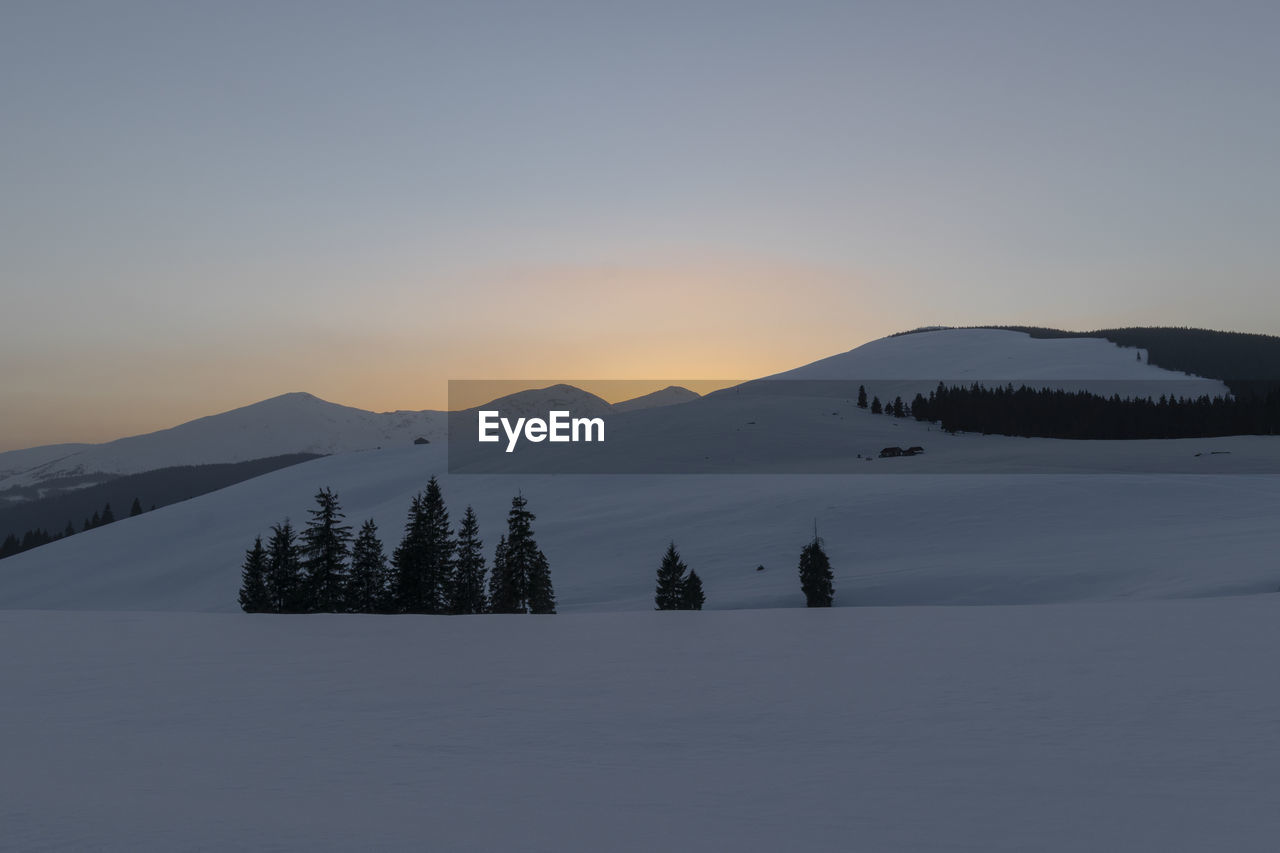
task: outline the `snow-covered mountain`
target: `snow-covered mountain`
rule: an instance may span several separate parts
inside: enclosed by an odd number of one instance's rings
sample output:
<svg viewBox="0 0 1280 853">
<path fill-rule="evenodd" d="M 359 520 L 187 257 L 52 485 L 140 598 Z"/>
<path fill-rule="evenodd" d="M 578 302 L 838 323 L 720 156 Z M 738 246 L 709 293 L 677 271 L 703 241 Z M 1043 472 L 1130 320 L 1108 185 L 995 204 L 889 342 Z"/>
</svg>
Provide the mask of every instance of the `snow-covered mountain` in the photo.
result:
<svg viewBox="0 0 1280 853">
<path fill-rule="evenodd" d="M 432 411 L 403 411 L 376 413 L 328 402 L 306 393 L 289 393 L 237 409 L 188 422 L 172 428 L 97 445 L 63 445 L 0 453 L 0 490 L 61 478 L 97 474 L 130 474 L 174 466 L 235 462 L 293 453 L 328 454 L 410 444 L 419 436 L 432 440 L 444 437 L 446 425 L 443 413 Z"/>
<path fill-rule="evenodd" d="M 389 548 L 396 543 L 411 496 L 438 474 L 455 514 L 472 504 L 491 547 L 515 492 L 529 497 L 564 610 L 649 609 L 653 565 L 672 538 L 704 579 L 711 608 L 795 605 L 794 557 L 817 521 L 836 567 L 841 604 L 1018 603 L 1197 596 L 1267 591 L 1277 584 L 1272 563 L 1256 557 L 1275 548 L 1274 506 L 1280 501 L 1280 478 L 1258 473 L 1280 470 L 1280 439 L 1264 436 L 1179 441 L 1089 442 L 946 434 L 923 423 L 872 415 L 847 400 L 812 394 L 807 377 L 897 375 L 895 364 L 928 377 L 962 371 L 988 373 L 1017 353 L 1037 376 L 1092 375 L 1146 380 L 1155 369 L 1089 340 L 1034 340 L 1015 332 L 935 331 L 888 339 L 793 373 L 796 381 L 722 391 L 678 405 L 611 413 L 606 452 L 648 454 L 645 470 L 705 472 L 677 475 L 643 473 L 582 476 L 520 473 L 520 467 L 476 467 L 492 476 L 464 475 L 442 440 L 414 448 L 411 438 L 437 424 L 407 416 L 401 433 L 351 431 L 344 440 L 384 448 L 334 454 L 30 551 L 0 563 L 0 607 L 233 610 L 243 548 L 280 518 L 304 519 L 316 489 L 334 487 L 353 523 L 375 517 Z M 512 401 L 533 411 L 552 403 L 609 409 L 606 403 L 575 388 L 558 387 L 525 392 Z M 868 458 L 886 445 L 924 445 L 925 455 L 902 459 Z M 334 407 L 362 426 L 369 414 Z M 321 401 L 303 397 L 295 402 L 330 412 Z M 716 471 L 756 471 L 727 477 Z"/>
<path fill-rule="evenodd" d="M 1277 546 L 1273 509 L 1280 501 L 1280 469 L 1280 438 L 1260 435 L 1204 440 L 1112 442 L 950 435 L 916 422 L 871 415 L 848 400 L 812 394 L 809 380 L 869 376 L 992 374 L 1004 363 L 1006 377 L 1092 376 L 1147 382 L 1155 370 L 1120 349 L 1091 340 L 1033 340 L 1019 333 L 947 330 L 886 339 L 796 371 L 763 394 L 749 385 L 666 407 L 610 413 L 608 452 L 642 451 L 661 464 L 638 471 L 699 471 L 680 475 L 645 473 L 582 476 L 520 473 L 520 468 L 486 468 L 493 476 L 466 475 L 448 454 L 440 412 L 375 415 L 294 394 L 164 432 L 74 451 L 62 466 L 173 464 L 198 452 L 253 455 L 312 447 L 334 454 L 48 545 L 0 562 L 0 608 L 233 610 L 244 548 L 285 516 L 301 522 L 318 488 L 335 488 L 352 523 L 376 518 L 389 548 L 397 542 L 410 499 L 432 475 L 440 475 L 454 516 L 472 504 L 491 549 L 514 493 L 529 497 L 564 610 L 649 609 L 654 564 L 672 538 L 704 579 L 711 608 L 795 606 L 794 558 L 817 521 L 837 570 L 838 604 L 1024 603 L 1220 595 L 1269 591 L 1278 583 L 1268 554 Z M 608 405 L 578 389 L 553 387 L 520 398 L 536 408 L 554 402 Z M 883 445 L 922 445 L 927 453 L 910 459 L 870 459 Z M 411 445 L 418 434 L 433 440 L 425 448 Z M 1208 390 L 1215 383 L 1182 376 Z"/>
<path fill-rule="evenodd" d="M 617 413 L 650 408 L 657 408 L 690 402 L 699 398 L 699 394 L 686 388 L 674 385 L 640 396 L 613 404 L 612 411 Z"/>
<path fill-rule="evenodd" d="M 1167 370 L 1148 364 L 1145 350 L 1121 347 L 1102 338 L 1034 338 L 1021 331 L 976 328 L 921 331 L 879 339 L 850 350 L 767 378 L 799 380 L 889 380 L 885 387 L 909 400 L 917 392 L 926 393 L 942 381 L 958 383 L 983 382 L 1094 391 L 1106 395 L 1157 397 L 1165 393 L 1183 397 L 1227 395 L 1228 388 L 1219 381 Z"/>
</svg>

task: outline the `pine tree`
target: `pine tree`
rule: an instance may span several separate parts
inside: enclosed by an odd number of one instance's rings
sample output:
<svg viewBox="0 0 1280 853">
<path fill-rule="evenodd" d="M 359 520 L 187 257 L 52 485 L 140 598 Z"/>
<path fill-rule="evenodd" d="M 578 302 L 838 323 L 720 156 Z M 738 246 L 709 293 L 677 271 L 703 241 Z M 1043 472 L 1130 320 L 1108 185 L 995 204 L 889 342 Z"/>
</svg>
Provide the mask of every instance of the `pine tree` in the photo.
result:
<svg viewBox="0 0 1280 853">
<path fill-rule="evenodd" d="M 691 570 L 682 587 L 680 610 L 701 610 L 705 602 L 705 597 L 701 580 L 695 571 Z"/>
<path fill-rule="evenodd" d="M 267 554 L 260 536 L 255 538 L 254 546 L 246 552 L 246 557 L 242 567 L 242 583 L 239 593 L 239 604 L 246 613 L 270 612 L 271 604 L 268 593 L 266 578 L 268 563 Z"/>
<path fill-rule="evenodd" d="M 143 511 L 139 498 L 135 497 L 130 510 L 130 517 L 141 515 Z"/>
<path fill-rule="evenodd" d="M 76 532 L 72 523 L 71 520 L 68 520 L 63 532 L 63 537 L 73 536 Z"/>
<path fill-rule="evenodd" d="M 109 501 L 104 506 L 103 512 L 100 518 L 100 524 L 105 525 L 113 523 L 116 519 L 112 510 Z"/>
<path fill-rule="evenodd" d="M 272 537 L 268 544 L 267 575 L 266 582 L 271 613 L 300 613 L 303 602 L 301 592 L 302 581 L 296 534 L 290 522 L 287 518 L 283 523 L 272 526 Z"/>
<path fill-rule="evenodd" d="M 404 539 L 393 554 L 392 561 L 396 571 L 396 593 L 398 609 L 402 612 L 436 614 L 445 612 L 447 595 L 452 579 L 455 542 L 452 538 L 448 514 L 437 479 L 433 476 L 429 481 L 425 492 L 413 497 Z"/>
<path fill-rule="evenodd" d="M 98 527 L 101 523 L 100 516 L 96 510 L 89 521 L 87 521 L 85 529 L 93 529 Z"/>
<path fill-rule="evenodd" d="M 681 609 L 683 591 L 687 567 L 680 558 L 673 542 L 670 542 L 657 572 L 657 582 L 655 594 L 655 610 L 674 610 Z"/>
<path fill-rule="evenodd" d="M 489 592 L 488 613 L 513 613 L 520 612 L 520 592 L 509 568 L 507 557 L 507 537 L 503 533 L 495 549 L 493 564 L 489 579 Z"/>
<path fill-rule="evenodd" d="M 528 605 L 530 614 L 547 615 L 556 613 L 556 600 L 550 573 L 549 563 L 545 555 L 541 550 L 534 547 L 531 553 L 531 561 L 528 568 Z"/>
<path fill-rule="evenodd" d="M 468 506 L 458 530 L 457 545 L 452 584 L 450 590 L 449 611 L 456 614 L 473 614 L 485 612 L 486 607 L 485 582 L 485 558 L 482 551 L 483 543 L 479 536 L 478 522 L 472 508 Z"/>
<path fill-rule="evenodd" d="M 388 566 L 382 543 L 378 536 L 376 523 L 371 519 L 364 522 L 351 548 L 351 568 L 347 577 L 344 597 L 347 611 L 355 613 L 378 613 L 386 609 L 388 593 L 386 586 L 388 578 Z"/>
<path fill-rule="evenodd" d="M 342 524 L 345 516 L 341 510 L 337 495 L 328 488 L 322 488 L 316 495 L 317 508 L 310 510 L 311 519 L 301 535 L 300 556 L 304 573 L 305 609 L 309 612 L 341 612 L 345 609 L 343 599 L 352 534 L 350 527 Z"/>
<path fill-rule="evenodd" d="M 867 396 L 865 386 L 861 385 L 859 387 L 857 399 L 857 407 L 865 409 L 868 407 Z"/>
<path fill-rule="evenodd" d="M 880 414 L 884 411 L 881 403 L 877 397 L 874 397 L 871 404 L 870 410 L 872 414 Z"/>
<path fill-rule="evenodd" d="M 548 614 L 555 613 L 556 604 L 548 560 L 538 547 L 532 531 L 532 522 L 537 517 L 526 508 L 528 501 L 518 494 L 513 500 L 508 516 L 508 532 L 500 542 L 496 553 L 491 581 L 491 611 L 497 613 L 530 613 Z"/>
<path fill-rule="evenodd" d="M 828 558 L 822 546 L 822 541 L 817 535 L 815 530 L 814 538 L 802 551 L 799 564 L 799 573 L 803 592 L 805 596 L 807 607 L 831 607 L 834 599 L 833 575 Z"/>
<path fill-rule="evenodd" d="M 895 398 L 892 409 L 894 417 L 899 418 L 905 417 L 904 404 L 902 398 L 899 396 Z"/>
</svg>

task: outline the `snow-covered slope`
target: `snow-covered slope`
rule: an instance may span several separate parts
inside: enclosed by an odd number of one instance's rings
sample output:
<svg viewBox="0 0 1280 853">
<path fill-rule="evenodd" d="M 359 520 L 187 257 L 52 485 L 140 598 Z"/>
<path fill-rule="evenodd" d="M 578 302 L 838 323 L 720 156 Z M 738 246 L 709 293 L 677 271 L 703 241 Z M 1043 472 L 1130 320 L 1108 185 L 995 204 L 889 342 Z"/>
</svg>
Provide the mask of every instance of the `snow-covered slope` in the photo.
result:
<svg viewBox="0 0 1280 853">
<path fill-rule="evenodd" d="M 876 340 L 841 354 L 835 355 L 768 378 L 815 380 L 897 380 L 902 390 L 894 390 L 908 399 L 920 390 L 927 392 L 940 381 L 1028 384 L 1037 387 L 1060 387 L 1069 390 L 1089 389 L 1109 395 L 1158 397 L 1163 393 L 1189 397 L 1225 395 L 1228 389 L 1220 382 L 1147 365 L 1145 351 L 1122 347 L 1101 338 L 1034 338 L 1023 332 L 992 329 L 947 329 L 899 335 Z"/>
<path fill-rule="evenodd" d="M 1280 505 L 1280 477 L 1136 474 L 1107 476 L 990 474 L 921 476 L 761 475 L 453 475 L 440 478 L 455 521 L 467 504 L 475 507 L 490 558 L 516 491 L 528 498 L 564 611 L 649 610 L 656 564 L 670 539 L 704 579 L 710 608 L 787 607 L 802 603 L 794 571 L 798 554 L 817 522 L 836 570 L 838 605 L 1030 603 L 1268 593 L 1280 585 L 1280 572 L 1271 556 L 1280 544 L 1275 508 Z M 399 540 L 410 498 L 445 467 L 445 448 L 433 445 L 336 455 L 290 467 L 212 494 L 121 521 L 0 561 L 0 608 L 234 610 L 244 549 L 286 515 L 301 524 L 319 487 L 335 488 L 352 524 L 375 517 L 389 551 Z"/>
<path fill-rule="evenodd" d="M 0 483 L 0 489 L 59 478 L 95 473 L 130 474 L 174 466 L 234 462 L 292 453 L 326 454 L 411 443 L 416 437 L 439 438 L 445 434 L 444 413 L 430 411 L 375 413 L 327 402 L 306 393 L 290 393 L 227 412 L 188 422 L 173 428 L 98 445 L 60 445 L 68 451 L 53 453 L 54 448 L 39 448 L 0 454 L 0 470 L 9 473 Z"/>
<path fill-rule="evenodd" d="M 1280 595 L 1249 599 L 1029 608 L 916 608 L 449 618 L 139 614 L 0 613 L 0 733 L 0 847 L 16 850 L 233 850 L 664 851 L 1125 851 L 1270 853 L 1280 835 L 1280 810 L 1275 808 L 1279 681 L 1272 676 L 1271 652 L 1280 642 Z"/>
</svg>

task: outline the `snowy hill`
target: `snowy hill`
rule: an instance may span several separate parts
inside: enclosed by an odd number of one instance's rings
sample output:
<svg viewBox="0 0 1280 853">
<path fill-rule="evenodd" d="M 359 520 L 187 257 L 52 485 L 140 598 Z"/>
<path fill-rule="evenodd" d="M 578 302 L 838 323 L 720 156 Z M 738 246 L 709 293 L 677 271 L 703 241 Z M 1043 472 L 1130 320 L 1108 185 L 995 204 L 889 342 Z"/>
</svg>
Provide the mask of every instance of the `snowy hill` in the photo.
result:
<svg viewBox="0 0 1280 853">
<path fill-rule="evenodd" d="M 335 488 L 352 523 L 375 517 L 388 548 L 396 545 L 411 496 L 434 474 L 469 470 L 493 474 L 441 476 L 455 521 L 467 504 L 475 506 L 490 553 L 515 492 L 528 496 L 565 610 L 643 610 L 652 607 L 652 573 L 666 543 L 673 538 L 705 581 L 710 608 L 796 606 L 795 559 L 816 518 L 833 557 L 839 604 L 1002 604 L 1207 596 L 1270 591 L 1280 580 L 1266 555 L 1277 547 L 1273 510 L 1279 498 L 1280 438 L 1264 436 L 1166 441 L 1069 441 L 942 433 L 926 424 L 872 415 L 851 403 L 814 392 L 813 382 L 837 375 L 983 373 L 1005 364 L 1004 376 L 1076 377 L 1087 371 L 1099 381 L 1165 382 L 1129 353 L 1085 339 L 1037 340 L 1015 332 L 956 330 L 889 338 L 790 373 L 790 380 L 725 390 L 679 405 L 609 413 L 610 439 L 583 470 L 613 470 L 609 475 L 536 474 L 538 457 L 512 453 L 462 469 L 441 440 L 413 448 L 412 437 L 440 435 L 443 417 L 432 412 L 373 415 L 295 394 L 258 405 L 280 407 L 292 429 L 254 427 L 253 407 L 129 441 L 141 447 L 189 449 L 200 441 L 163 441 L 186 429 L 227 452 L 249 444 L 261 453 L 262 439 L 311 435 L 327 450 L 383 444 L 383 449 L 341 452 L 58 542 L 0 562 L 0 608 L 233 610 L 243 550 L 285 516 L 302 523 L 317 488 Z M 608 407 L 593 395 L 565 386 L 526 394 L 517 401 L 538 408 L 555 401 Z M 886 446 L 924 445 L 926 453 L 915 458 L 867 459 Z M 243 420 L 241 445 L 224 434 L 237 417 Z"/>
<path fill-rule="evenodd" d="M 445 434 L 444 414 L 432 411 L 375 413 L 330 403 L 306 393 L 290 393 L 237 409 L 193 421 L 168 429 L 96 445 L 66 445 L 0 453 L 0 471 L 8 473 L 0 482 L 0 489 L 98 473 L 118 475 L 143 472 L 167 467 L 244 461 L 292 453 L 328 454 L 410 443 L 417 437 L 440 438 Z"/>
<path fill-rule="evenodd" d="M 1006 383 L 1089 391 L 1109 395 L 1158 397 L 1165 393 L 1181 397 L 1216 396 L 1229 393 L 1225 383 L 1147 365 L 1145 351 L 1122 347 L 1101 338 L 1034 338 L 1023 332 L 994 329 L 944 329 L 888 337 L 768 378 L 806 380 L 892 380 L 893 394 L 909 398 L 918 392 L 928 393 L 939 381 L 962 383 Z"/>
</svg>

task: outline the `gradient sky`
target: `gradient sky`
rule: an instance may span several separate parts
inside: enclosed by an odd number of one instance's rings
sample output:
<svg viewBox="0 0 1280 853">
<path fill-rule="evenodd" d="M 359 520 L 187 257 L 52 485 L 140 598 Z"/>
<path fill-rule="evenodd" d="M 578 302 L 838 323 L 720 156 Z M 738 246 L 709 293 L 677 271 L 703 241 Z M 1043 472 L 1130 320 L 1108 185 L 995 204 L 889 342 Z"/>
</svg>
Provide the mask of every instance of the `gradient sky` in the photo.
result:
<svg viewBox="0 0 1280 853">
<path fill-rule="evenodd" d="M 0 305 L 0 450 L 61 441 L 97 441 L 162 427 L 296 389 L 369 409 L 444 407 L 448 377 L 747 377 L 785 370 L 895 331 L 927 324 L 1023 323 L 1074 328 L 1166 324 L 1280 332 L 1280 109 L 1280 3 L 778 2 L 162 2 L 7 0 L 0 7 Z"/>
</svg>

